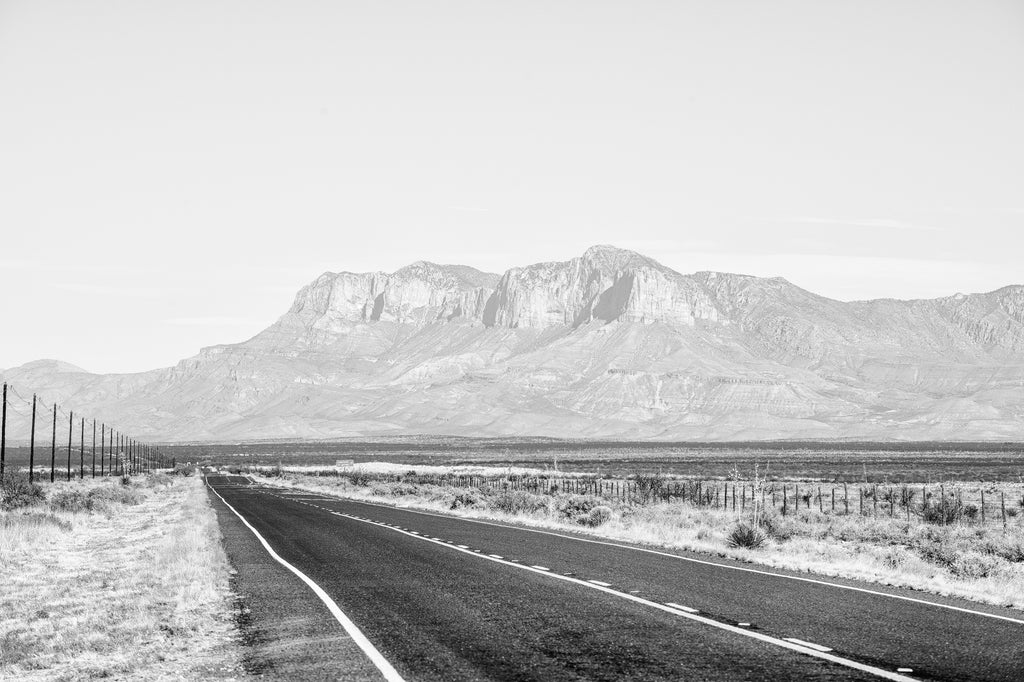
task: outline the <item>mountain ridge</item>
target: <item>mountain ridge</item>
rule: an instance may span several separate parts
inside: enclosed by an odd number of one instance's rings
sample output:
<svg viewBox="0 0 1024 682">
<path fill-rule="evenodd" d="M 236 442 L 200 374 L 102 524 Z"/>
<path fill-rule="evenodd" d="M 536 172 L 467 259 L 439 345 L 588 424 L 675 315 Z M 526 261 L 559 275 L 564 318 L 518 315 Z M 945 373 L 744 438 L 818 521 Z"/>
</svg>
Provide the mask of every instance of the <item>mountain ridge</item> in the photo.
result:
<svg viewBox="0 0 1024 682">
<path fill-rule="evenodd" d="M 683 275 L 642 254 L 600 244 L 571 259 L 512 268 L 499 275 L 464 266 L 419 261 L 389 273 L 326 272 L 299 290 L 290 309 L 265 329 L 243 343 L 212 345 L 170 367 L 132 375 L 82 374 L 34 363 L 2 371 L 3 379 L 28 383 L 43 396 L 130 426 L 139 435 L 158 439 L 313 438 L 392 434 L 615 437 L 696 440 L 808 438 L 879 439 L 1024 439 L 1024 285 L 1009 285 L 991 292 L 911 300 L 837 301 L 800 288 L 784 279 L 705 271 Z"/>
</svg>

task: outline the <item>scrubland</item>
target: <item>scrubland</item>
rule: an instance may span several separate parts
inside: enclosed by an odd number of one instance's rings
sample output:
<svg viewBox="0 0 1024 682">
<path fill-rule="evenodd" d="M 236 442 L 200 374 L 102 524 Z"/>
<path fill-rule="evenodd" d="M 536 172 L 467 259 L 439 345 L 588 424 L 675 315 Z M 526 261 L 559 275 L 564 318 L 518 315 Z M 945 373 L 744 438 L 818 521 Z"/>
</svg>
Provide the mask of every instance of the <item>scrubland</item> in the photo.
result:
<svg viewBox="0 0 1024 682">
<path fill-rule="evenodd" d="M 0 679 L 37 680 L 80 680 L 98 678 L 143 680 L 232 678 L 240 673 L 229 589 L 229 565 L 220 544 L 218 524 L 199 476 L 170 476 L 160 473 L 134 478 L 126 485 L 116 478 L 89 479 L 30 487 L 24 479 L 8 478 L 0 508 Z"/>
<path fill-rule="evenodd" d="M 693 551 L 735 560 L 818 575 L 863 580 L 1024 610 L 1024 521 L 1017 501 L 1008 516 L 1008 524 L 978 524 L 951 501 L 910 514 L 879 515 L 834 514 L 827 508 L 790 508 L 786 515 L 748 499 L 746 508 L 738 511 L 680 501 L 625 500 L 567 493 L 559 490 L 527 491 L 490 481 L 485 486 L 461 487 L 424 481 L 422 467 L 406 467 L 407 475 L 395 475 L 396 468 L 379 465 L 342 470 L 282 470 L 279 466 L 247 469 L 262 482 L 397 506 L 563 531 L 654 547 Z M 473 467 L 473 471 L 448 470 L 484 476 L 497 473 Z"/>
</svg>

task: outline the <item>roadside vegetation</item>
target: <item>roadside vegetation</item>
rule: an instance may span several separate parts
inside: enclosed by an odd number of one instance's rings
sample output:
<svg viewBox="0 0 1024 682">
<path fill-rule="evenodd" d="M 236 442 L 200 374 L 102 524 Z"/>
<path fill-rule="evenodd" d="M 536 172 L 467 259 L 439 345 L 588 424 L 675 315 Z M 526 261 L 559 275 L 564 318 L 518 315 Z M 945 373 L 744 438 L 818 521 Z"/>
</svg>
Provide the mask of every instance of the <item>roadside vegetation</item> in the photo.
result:
<svg viewBox="0 0 1024 682">
<path fill-rule="evenodd" d="M 7 474 L 0 495 L 0 670 L 0 679 L 37 680 L 134 679 L 205 679 L 237 676 L 240 669 L 228 582 L 230 568 L 220 544 L 219 528 L 199 476 L 174 476 L 158 473 L 129 479 L 103 478 L 35 485 L 19 474 Z"/>
<path fill-rule="evenodd" d="M 958 490 L 928 491 L 926 504 L 920 504 L 921 490 L 854 488 L 854 496 L 873 495 L 890 513 L 832 513 L 830 505 L 804 495 L 784 513 L 769 503 L 762 505 L 769 482 L 755 477 L 741 483 L 752 492 L 735 510 L 698 496 L 666 500 L 653 492 L 665 484 L 648 475 L 637 477 L 628 497 L 569 493 L 554 485 L 532 490 L 514 489 L 514 478 L 504 469 L 450 469 L 444 474 L 379 464 L 342 469 L 261 467 L 241 468 L 263 482 L 392 505 L 587 534 L 615 540 L 678 550 L 689 550 L 784 569 L 874 582 L 1024 609 L 1024 518 L 1020 501 L 1022 486 L 1006 486 L 998 491 L 986 483 L 990 496 L 1002 491 L 1010 502 L 1005 523 L 978 524 L 978 510 L 963 501 Z M 466 487 L 467 473 L 472 481 L 481 483 Z M 868 509 L 879 507 L 872 498 Z"/>
</svg>

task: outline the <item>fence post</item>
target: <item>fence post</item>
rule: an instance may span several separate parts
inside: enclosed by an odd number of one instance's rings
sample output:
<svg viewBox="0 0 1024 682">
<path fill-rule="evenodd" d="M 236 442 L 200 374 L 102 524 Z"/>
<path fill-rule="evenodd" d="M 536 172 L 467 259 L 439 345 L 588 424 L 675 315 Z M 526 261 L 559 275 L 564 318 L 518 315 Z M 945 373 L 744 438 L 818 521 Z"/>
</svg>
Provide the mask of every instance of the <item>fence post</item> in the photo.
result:
<svg viewBox="0 0 1024 682">
<path fill-rule="evenodd" d="M 101 448 L 100 452 L 101 466 L 101 470 L 100 474 L 102 478 L 105 476 L 105 456 L 106 434 L 105 423 L 101 423 Z"/>
<path fill-rule="evenodd" d="M 782 515 L 786 517 L 787 511 L 788 502 L 787 491 L 787 487 L 785 483 L 783 483 L 782 490 L 783 496 L 782 511 Z"/>
<path fill-rule="evenodd" d="M 985 504 L 985 499 L 984 490 L 981 490 L 981 516 L 982 524 L 984 525 L 986 521 Z"/>
<path fill-rule="evenodd" d="M 1001 491 L 1000 496 L 1002 521 L 1004 532 L 1006 528 L 1006 521 L 1005 498 L 1005 493 Z"/>
<path fill-rule="evenodd" d="M 2 392 L 2 417 L 0 417 L 0 481 L 4 479 L 5 468 L 6 446 L 6 429 L 7 407 L 7 382 L 4 382 Z"/>
<path fill-rule="evenodd" d="M 823 513 L 823 506 L 822 491 L 820 486 L 818 486 L 818 493 L 819 509 L 819 513 Z"/>
<path fill-rule="evenodd" d="M 843 483 L 844 489 L 844 498 L 845 514 L 848 515 L 849 513 L 848 487 L 846 482 Z"/>
<path fill-rule="evenodd" d="M 95 465 L 96 455 L 96 424 L 95 419 L 93 419 L 92 442 L 92 465 L 91 470 L 92 478 L 96 477 Z"/>
<path fill-rule="evenodd" d="M 940 506 L 942 525 L 945 526 L 946 524 L 946 506 L 945 499 L 944 484 L 940 485 L 941 501 L 941 508 Z"/>
</svg>

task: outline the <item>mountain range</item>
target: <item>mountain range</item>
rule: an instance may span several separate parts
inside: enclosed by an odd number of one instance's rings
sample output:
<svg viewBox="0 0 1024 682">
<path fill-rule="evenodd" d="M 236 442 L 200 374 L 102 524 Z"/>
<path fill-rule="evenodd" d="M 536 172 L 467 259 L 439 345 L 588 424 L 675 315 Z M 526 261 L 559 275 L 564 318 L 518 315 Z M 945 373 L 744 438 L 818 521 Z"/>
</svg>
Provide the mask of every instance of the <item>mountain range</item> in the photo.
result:
<svg viewBox="0 0 1024 682">
<path fill-rule="evenodd" d="M 418 262 L 391 273 L 325 273 L 299 291 L 290 310 L 247 342 L 208 347 L 174 366 L 136 374 L 93 374 L 58 361 L 41 360 L 1 372 L 3 379 L 151 441 L 299 439 L 422 434 L 683 440 L 819 439 L 910 440 L 1024 440 L 1024 286 L 1009 286 L 993 292 L 925 300 L 838 301 L 813 294 L 781 279 L 713 272 L 679 273 L 638 252 L 597 245 L 573 260 L 517 267 L 497 276 L 464 266 Z"/>
</svg>

